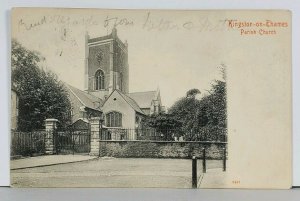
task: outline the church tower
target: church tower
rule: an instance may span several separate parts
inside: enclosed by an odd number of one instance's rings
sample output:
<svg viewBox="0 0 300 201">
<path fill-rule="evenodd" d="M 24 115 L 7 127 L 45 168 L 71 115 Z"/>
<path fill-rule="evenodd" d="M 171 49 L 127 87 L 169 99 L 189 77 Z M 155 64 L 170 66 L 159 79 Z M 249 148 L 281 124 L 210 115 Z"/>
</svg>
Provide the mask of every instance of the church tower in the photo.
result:
<svg viewBox="0 0 300 201">
<path fill-rule="evenodd" d="M 111 34 L 105 36 L 94 38 L 90 38 L 86 33 L 85 42 L 85 91 L 98 97 L 103 100 L 108 97 L 110 93 L 116 89 L 121 91 L 126 94 L 129 92 L 129 77 L 128 54 L 128 46 L 127 42 L 123 43 L 117 36 L 117 29 L 113 27 Z"/>
</svg>

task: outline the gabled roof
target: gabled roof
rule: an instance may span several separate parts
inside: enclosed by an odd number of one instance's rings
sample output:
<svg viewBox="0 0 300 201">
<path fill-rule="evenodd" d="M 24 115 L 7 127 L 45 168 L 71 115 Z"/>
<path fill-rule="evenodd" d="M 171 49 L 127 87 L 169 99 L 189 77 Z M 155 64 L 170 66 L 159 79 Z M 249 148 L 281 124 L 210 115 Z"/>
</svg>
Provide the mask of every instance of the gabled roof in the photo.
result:
<svg viewBox="0 0 300 201">
<path fill-rule="evenodd" d="M 149 91 L 145 92 L 136 92 L 127 94 L 127 96 L 128 96 L 134 100 L 138 104 L 140 108 L 150 108 L 153 100 L 157 100 L 157 91 Z"/>
<path fill-rule="evenodd" d="M 77 129 L 88 129 L 89 127 L 89 121 L 87 119 L 79 118 L 79 119 L 74 122 L 69 126 Z"/>
<path fill-rule="evenodd" d="M 68 84 L 65 84 L 67 89 L 81 102 L 84 106 L 89 108 L 92 109 L 96 110 L 100 110 L 100 107 L 103 103 L 103 101 L 99 98 L 93 95 L 89 94 L 88 93 L 78 89 Z"/>
<path fill-rule="evenodd" d="M 136 102 L 136 101 L 129 97 L 119 90 L 115 89 L 106 100 L 103 104 L 103 106 L 108 99 L 109 101 L 109 99 L 114 92 L 115 92 L 119 93 L 122 98 L 137 112 L 141 114 L 144 114 L 145 115 L 143 111 L 141 110 L 139 106 Z"/>
<path fill-rule="evenodd" d="M 124 94 L 120 91 L 118 91 L 120 94 L 125 100 L 128 104 L 130 104 L 135 111 L 140 113 L 143 114 L 145 113 L 140 109 L 140 108 L 138 104 L 137 104 L 135 100 Z"/>
</svg>

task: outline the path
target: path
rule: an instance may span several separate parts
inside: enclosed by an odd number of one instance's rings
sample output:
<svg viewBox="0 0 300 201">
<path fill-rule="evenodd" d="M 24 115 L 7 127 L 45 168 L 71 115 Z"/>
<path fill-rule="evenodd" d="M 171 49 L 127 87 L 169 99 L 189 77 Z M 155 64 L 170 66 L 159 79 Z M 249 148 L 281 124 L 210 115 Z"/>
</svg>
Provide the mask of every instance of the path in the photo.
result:
<svg viewBox="0 0 300 201">
<path fill-rule="evenodd" d="M 191 164 L 192 164 L 191 160 L 185 159 L 155 159 L 133 158 L 100 158 L 98 159 L 90 160 L 77 163 L 72 163 L 49 166 L 41 167 L 12 170 L 12 185 L 15 187 L 132 187 L 136 188 L 143 187 L 176 188 L 191 188 Z M 221 161 L 207 161 L 207 168 L 213 168 L 221 165 Z M 203 178 L 202 182 L 205 182 L 206 177 L 202 175 L 201 171 L 202 169 L 201 160 L 198 160 L 198 178 L 204 177 Z"/>
</svg>

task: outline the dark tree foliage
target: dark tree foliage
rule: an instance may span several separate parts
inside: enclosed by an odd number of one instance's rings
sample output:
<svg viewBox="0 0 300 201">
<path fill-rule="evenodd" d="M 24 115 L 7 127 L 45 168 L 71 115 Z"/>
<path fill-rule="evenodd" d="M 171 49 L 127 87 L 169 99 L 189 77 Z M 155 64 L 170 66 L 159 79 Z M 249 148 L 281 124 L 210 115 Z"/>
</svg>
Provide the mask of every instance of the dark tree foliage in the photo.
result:
<svg viewBox="0 0 300 201">
<path fill-rule="evenodd" d="M 43 58 L 36 52 L 28 50 L 15 40 L 13 40 L 12 43 L 11 62 L 12 66 L 12 82 L 16 87 L 19 97 L 18 129 L 24 131 L 30 131 L 44 128 L 44 120 L 48 118 L 55 118 L 59 120 L 59 125 L 63 127 L 70 123 L 70 117 L 69 113 L 71 106 L 68 98 L 68 94 L 62 82 L 59 81 L 54 73 L 47 72 L 39 68 L 38 64 Z"/>
<path fill-rule="evenodd" d="M 186 97 L 190 98 L 194 98 L 197 94 L 200 94 L 200 90 L 198 89 L 193 89 L 189 90 L 186 94 Z"/>
<path fill-rule="evenodd" d="M 169 114 L 173 116 L 174 116 L 177 121 L 181 122 L 182 126 L 182 130 L 186 133 L 192 133 L 196 132 L 198 128 L 199 116 L 200 111 L 196 109 L 200 107 L 200 101 L 195 98 L 195 94 L 192 96 L 188 96 L 188 92 L 187 96 L 180 99 L 169 109 Z"/>
<path fill-rule="evenodd" d="M 184 131 L 186 140 L 221 140 L 220 136 L 224 137 L 227 132 L 227 121 L 226 98 L 226 81 L 214 80 L 216 81 L 212 84 L 212 88 L 209 92 L 209 95 L 204 96 L 202 99 L 198 100 L 195 97 L 198 91 L 194 89 L 187 91 L 187 96 L 179 100 L 170 108 L 169 113 L 172 116 L 179 122 L 181 122 L 182 126 L 182 130 Z"/>
<path fill-rule="evenodd" d="M 201 99 L 200 104 L 205 107 L 206 107 L 206 112 L 208 119 L 207 125 L 219 126 L 225 128 L 227 127 L 227 122 L 226 97 L 226 82 L 217 80 L 213 85 L 211 94 Z"/>
<path fill-rule="evenodd" d="M 225 136 L 227 135 L 227 117 L 226 94 L 226 82 L 218 80 L 216 80 L 212 87 L 211 94 L 202 98 L 200 101 L 200 108 L 203 108 L 202 115 L 199 119 L 200 121 L 204 122 L 203 124 L 199 123 L 199 131 L 197 135 L 192 137 L 198 139 L 221 140 L 225 140 Z"/>
<path fill-rule="evenodd" d="M 163 135 L 163 139 L 168 141 L 173 140 L 174 140 L 174 137 L 179 137 L 183 135 L 182 132 L 181 128 L 182 126 L 181 122 L 176 120 L 172 115 L 164 113 L 160 113 L 160 114 L 151 115 L 150 117 L 143 119 L 142 124 L 142 128 L 145 129 L 153 129 L 160 134 L 161 138 Z"/>
<path fill-rule="evenodd" d="M 180 128 L 182 126 L 181 122 L 176 120 L 173 115 L 168 114 L 164 113 L 160 113 L 160 114 L 151 115 L 150 117 L 143 119 L 142 125 L 147 128 L 149 127 L 151 128 L 155 128 L 158 130 L 163 130 Z"/>
</svg>

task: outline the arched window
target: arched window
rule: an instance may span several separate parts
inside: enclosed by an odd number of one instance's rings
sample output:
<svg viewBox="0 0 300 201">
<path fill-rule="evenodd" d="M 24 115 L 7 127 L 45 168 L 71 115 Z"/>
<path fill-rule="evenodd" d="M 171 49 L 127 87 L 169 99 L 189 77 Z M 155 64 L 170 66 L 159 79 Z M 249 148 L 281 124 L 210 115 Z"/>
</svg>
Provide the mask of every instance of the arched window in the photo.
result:
<svg viewBox="0 0 300 201">
<path fill-rule="evenodd" d="M 94 86 L 95 90 L 105 89 L 104 88 L 104 74 L 102 70 L 97 70 L 95 74 L 95 84 Z"/>
<path fill-rule="evenodd" d="M 108 113 L 106 115 L 106 126 L 109 127 L 122 127 L 122 114 L 118 112 L 114 112 L 116 111 Z"/>
</svg>

